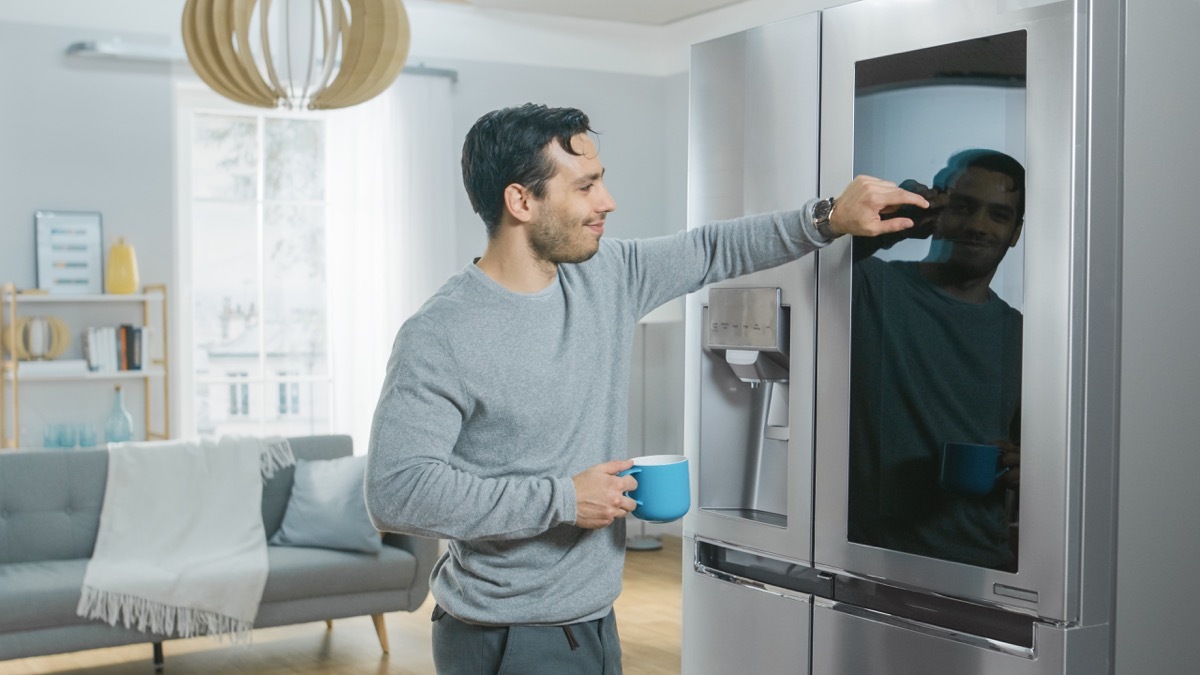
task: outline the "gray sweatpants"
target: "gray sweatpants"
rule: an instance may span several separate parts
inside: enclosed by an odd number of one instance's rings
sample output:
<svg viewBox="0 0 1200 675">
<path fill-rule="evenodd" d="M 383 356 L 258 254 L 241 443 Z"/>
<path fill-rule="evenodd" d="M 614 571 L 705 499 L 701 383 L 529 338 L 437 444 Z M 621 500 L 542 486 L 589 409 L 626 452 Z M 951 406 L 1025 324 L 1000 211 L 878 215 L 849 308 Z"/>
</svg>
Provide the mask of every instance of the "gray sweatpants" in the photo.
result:
<svg viewBox="0 0 1200 675">
<path fill-rule="evenodd" d="M 621 650 L 614 612 L 598 620 L 561 626 L 482 626 L 462 622 L 435 606 L 433 614 L 432 642 L 435 665 L 438 675 L 622 675 Z"/>
</svg>

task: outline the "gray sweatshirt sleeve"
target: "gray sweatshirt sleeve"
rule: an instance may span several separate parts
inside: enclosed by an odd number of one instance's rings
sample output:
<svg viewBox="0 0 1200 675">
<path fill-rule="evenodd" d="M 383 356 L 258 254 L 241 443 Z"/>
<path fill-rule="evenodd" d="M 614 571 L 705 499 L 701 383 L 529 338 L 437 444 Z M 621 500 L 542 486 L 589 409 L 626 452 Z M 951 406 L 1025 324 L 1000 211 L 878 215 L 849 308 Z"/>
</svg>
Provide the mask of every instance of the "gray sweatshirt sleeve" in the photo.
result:
<svg viewBox="0 0 1200 675">
<path fill-rule="evenodd" d="M 528 538 L 564 523 L 575 522 L 575 486 L 569 477 L 500 475 L 488 478 L 454 466 L 451 456 L 457 442 L 468 403 L 462 387 L 461 371 L 448 346 L 448 331 L 429 320 L 406 323 L 397 336 L 380 399 L 372 423 L 365 487 L 366 505 L 377 530 L 440 538 L 480 540 Z"/>
<path fill-rule="evenodd" d="M 813 199 L 798 211 L 784 211 L 716 222 L 671 236 L 631 241 L 629 254 L 634 258 L 633 268 L 640 307 L 639 318 L 668 300 L 696 291 L 706 285 L 788 263 L 828 244 L 815 229 L 810 217 Z"/>
</svg>

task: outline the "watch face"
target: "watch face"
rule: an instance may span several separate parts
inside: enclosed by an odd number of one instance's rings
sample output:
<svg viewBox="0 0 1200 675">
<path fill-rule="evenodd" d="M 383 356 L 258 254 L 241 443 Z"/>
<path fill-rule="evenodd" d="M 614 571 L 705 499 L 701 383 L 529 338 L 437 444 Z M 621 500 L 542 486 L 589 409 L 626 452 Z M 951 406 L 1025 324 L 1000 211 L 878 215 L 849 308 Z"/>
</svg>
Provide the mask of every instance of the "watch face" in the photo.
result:
<svg viewBox="0 0 1200 675">
<path fill-rule="evenodd" d="M 831 211 L 831 206 L 830 200 L 826 199 L 817 202 L 814 208 L 814 219 L 819 221 L 828 218 Z"/>
</svg>

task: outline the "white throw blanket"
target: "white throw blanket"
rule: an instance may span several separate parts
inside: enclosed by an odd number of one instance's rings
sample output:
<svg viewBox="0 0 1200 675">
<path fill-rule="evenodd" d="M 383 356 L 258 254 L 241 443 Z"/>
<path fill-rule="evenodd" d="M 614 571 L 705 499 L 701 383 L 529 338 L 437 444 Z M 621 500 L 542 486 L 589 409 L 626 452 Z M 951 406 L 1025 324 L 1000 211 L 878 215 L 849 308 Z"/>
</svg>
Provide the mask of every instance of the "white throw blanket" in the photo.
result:
<svg viewBox="0 0 1200 675">
<path fill-rule="evenodd" d="M 295 463 L 286 438 L 226 437 L 210 439 L 110 444 L 107 483 L 95 548 L 86 570 L 77 615 L 164 636 L 231 635 L 236 642 L 248 641 L 268 573 L 266 541 L 261 516 L 262 483 L 278 469 Z"/>
</svg>

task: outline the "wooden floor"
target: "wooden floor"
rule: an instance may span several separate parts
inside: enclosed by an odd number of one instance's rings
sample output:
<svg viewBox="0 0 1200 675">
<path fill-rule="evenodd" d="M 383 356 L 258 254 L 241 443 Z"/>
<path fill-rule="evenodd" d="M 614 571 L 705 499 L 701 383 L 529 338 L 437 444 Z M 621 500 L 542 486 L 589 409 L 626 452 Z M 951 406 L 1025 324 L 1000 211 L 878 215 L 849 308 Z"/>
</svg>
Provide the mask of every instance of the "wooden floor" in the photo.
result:
<svg viewBox="0 0 1200 675">
<path fill-rule="evenodd" d="M 262 675 L 345 674 L 435 675 L 430 646 L 432 598 L 423 607 L 413 613 L 401 612 L 386 615 L 391 655 L 382 655 L 370 617 L 337 620 L 329 631 L 323 622 L 255 630 L 251 646 L 233 646 L 208 637 L 164 642 L 167 675 L 240 673 Z M 623 592 L 616 604 L 625 675 L 677 675 L 680 671 L 681 613 L 681 539 L 664 536 L 662 551 L 627 553 Z M 153 674 L 151 645 L 146 644 L 0 662 L 0 675 L 22 675 L 40 673 L 83 673 L 100 675 Z"/>
</svg>

